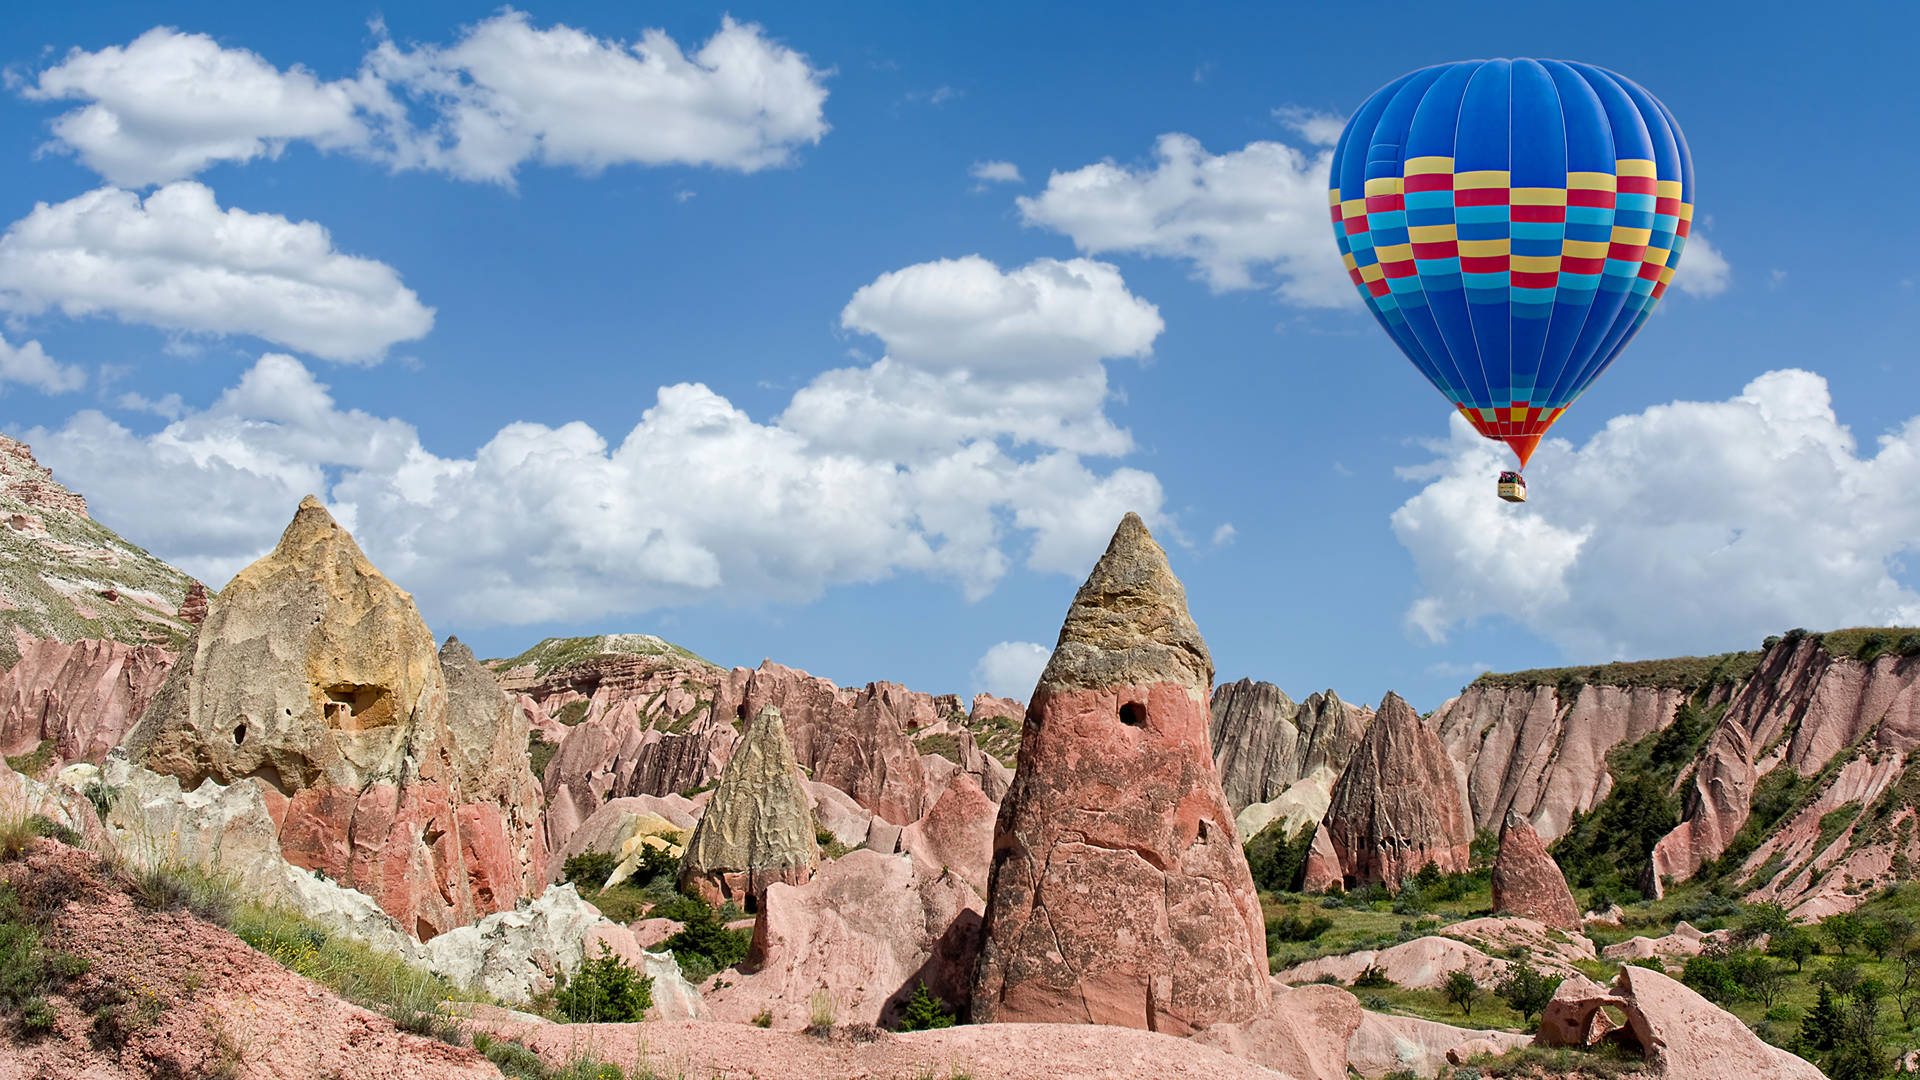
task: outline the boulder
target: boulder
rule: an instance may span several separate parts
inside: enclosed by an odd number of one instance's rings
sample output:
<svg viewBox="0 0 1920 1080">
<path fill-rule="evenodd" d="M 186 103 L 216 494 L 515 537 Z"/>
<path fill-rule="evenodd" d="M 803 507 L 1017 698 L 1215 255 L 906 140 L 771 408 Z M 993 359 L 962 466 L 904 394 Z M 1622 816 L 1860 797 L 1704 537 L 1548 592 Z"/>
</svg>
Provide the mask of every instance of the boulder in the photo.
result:
<svg viewBox="0 0 1920 1080">
<path fill-rule="evenodd" d="M 1334 789 L 1325 822 L 1348 888 L 1379 882 L 1396 885 L 1431 861 L 1443 872 L 1468 870 L 1473 828 L 1462 801 L 1453 766 L 1437 736 L 1399 696 L 1389 692 L 1367 729 L 1367 735 Z"/>
<path fill-rule="evenodd" d="M 1518 917 L 1481 917 L 1448 924 L 1440 930 L 1440 935 L 1464 941 L 1490 954 L 1506 954 L 1517 948 L 1524 950 L 1546 969 L 1568 972 L 1576 969 L 1569 965 L 1597 959 L 1594 943 L 1582 934 L 1560 930 L 1530 919 Z"/>
<path fill-rule="evenodd" d="M 1550 927 L 1577 932 L 1583 927 L 1580 913 L 1562 872 L 1531 825 L 1517 813 L 1509 813 L 1500 834 L 1498 854 L 1491 875 L 1493 903 L 1495 914 L 1508 914 L 1531 919 Z"/>
<path fill-rule="evenodd" d="M 682 857 L 679 879 L 681 889 L 703 896 L 716 906 L 731 898 L 752 911 L 759 897 L 774 883 L 804 884 L 820 863 L 813 816 L 778 706 L 763 706 L 749 725 L 740 747 L 730 758 Z"/>
<path fill-rule="evenodd" d="M 1498 1055 L 1533 1043 L 1533 1036 L 1496 1030 L 1462 1028 L 1410 1016 L 1365 1012 L 1347 1047 L 1349 1067 L 1362 1078 L 1377 1080 L 1390 1074 L 1410 1072 L 1417 1077 L 1435 1077 L 1449 1064 L 1461 1064 L 1480 1052 Z"/>
<path fill-rule="evenodd" d="M 1298 1080 L 1345 1080 L 1349 1072 L 1349 1043 L 1362 1021 L 1363 1012 L 1353 994 L 1334 986 L 1319 985 L 1296 988 L 1274 987 L 1271 1004 L 1266 1013 L 1247 1022 L 1216 1024 L 1193 1036 L 1192 1042 L 1216 1047 Z"/>
<path fill-rule="evenodd" d="M 1655 938 L 1639 936 L 1605 947 L 1600 954 L 1606 959 L 1620 961 L 1657 958 L 1682 960 L 1700 954 L 1710 942 L 1731 943 L 1734 931 L 1726 930 L 1704 933 L 1685 921 L 1680 921 L 1670 934 Z"/>
<path fill-rule="evenodd" d="M 539 829 L 539 792 L 527 766 L 525 720 L 480 673 L 461 672 L 450 685 L 434 641 L 410 597 L 379 573 L 316 498 L 306 498 L 273 551 L 247 567 L 210 601 L 206 618 L 123 744 L 136 762 L 194 789 L 209 780 L 223 786 L 251 780 L 286 802 L 275 823 L 286 859 L 370 895 L 410 933 L 423 940 L 489 912 L 507 910 L 545 885 L 544 848 Z M 461 648 L 448 654 L 457 669 L 472 657 Z"/>
<path fill-rule="evenodd" d="M 950 870 L 984 898 L 988 888 L 997 806 L 991 802 L 970 775 L 962 772 L 953 779 L 925 816 L 902 831 L 901 846 L 914 860 L 923 877 L 936 877 L 944 870 Z"/>
<path fill-rule="evenodd" d="M 863 843 L 873 823 L 873 814 L 858 804 L 852 797 L 832 786 L 808 780 L 803 785 L 811 802 L 816 828 L 825 828 L 839 842 L 848 847 L 856 847 Z"/>
<path fill-rule="evenodd" d="M 1255 1020 L 1271 1007 L 1262 914 L 1206 739 L 1212 660 L 1188 612 L 1183 588 L 1137 514 L 1128 514 L 1075 599 L 1028 710 L 1016 772 L 996 823 L 983 947 L 971 1002 L 974 1021 L 1101 1023 L 1183 1034 L 1214 1024 Z"/>
<path fill-rule="evenodd" d="M 753 943 L 744 974 L 728 976 L 729 985 L 708 996 L 715 1018 L 745 1023 L 766 1010 L 777 1028 L 797 1029 L 807 1025 L 816 998 L 830 1003 L 841 1023 L 890 1024 L 921 982 L 958 1014 L 965 1015 L 971 973 L 979 941 L 981 900 L 970 887 L 949 872 L 923 878 L 912 859 L 861 849 L 824 865 L 812 880 L 802 885 L 774 884 L 765 892 L 753 930 Z"/>
<path fill-rule="evenodd" d="M 1717 1007 L 1672 978 L 1646 969 L 1631 966 L 1623 968 L 1609 990 L 1584 979 L 1564 981 L 1543 1016 L 1536 1042 L 1545 1046 L 1585 1046 L 1606 1037 L 1644 1055 L 1652 1075 L 1688 1080 L 1821 1080 L 1821 1070 L 1798 1056 L 1763 1041 L 1737 1017 Z M 1624 1016 L 1625 1024 L 1616 1030 L 1603 1009 L 1613 1007 Z"/>
</svg>

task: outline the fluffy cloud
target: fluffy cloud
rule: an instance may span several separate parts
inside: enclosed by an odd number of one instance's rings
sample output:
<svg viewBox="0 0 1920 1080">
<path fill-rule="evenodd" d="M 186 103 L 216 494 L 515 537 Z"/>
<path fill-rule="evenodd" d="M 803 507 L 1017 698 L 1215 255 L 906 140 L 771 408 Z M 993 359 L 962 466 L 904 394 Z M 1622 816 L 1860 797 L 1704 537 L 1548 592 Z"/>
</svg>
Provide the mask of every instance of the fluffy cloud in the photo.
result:
<svg viewBox="0 0 1920 1080">
<path fill-rule="evenodd" d="M 431 168 L 469 179 L 511 184 L 515 170 L 528 160 L 595 171 L 615 164 L 692 164 L 751 171 L 788 163 L 794 150 L 824 136 L 825 73 L 811 68 L 804 56 L 767 38 L 758 26 L 728 20 L 691 56 L 661 30 L 648 30 L 637 44 L 598 38 L 560 23 L 543 30 L 510 8 L 467 28 L 452 45 L 403 48 L 382 39 L 353 78 L 324 82 L 298 64 L 283 71 L 247 49 L 223 47 L 210 37 L 157 26 L 126 46 L 72 52 L 20 91 L 31 100 L 86 102 L 54 120 L 55 147 L 68 150 L 116 185 L 139 186 L 187 178 L 219 162 L 274 157 L 295 139 L 380 160 L 396 168 Z"/>
<path fill-rule="evenodd" d="M 1413 556 L 1425 591 L 1407 614 L 1409 625 L 1437 642 L 1454 626 L 1489 617 L 1508 617 L 1559 645 L 1570 658 L 1647 657 L 1742 646 L 1790 626 L 1920 623 L 1920 596 L 1896 576 L 1920 533 L 1920 416 L 1880 439 L 1873 455 L 1861 455 L 1850 432 L 1836 420 L 1824 378 L 1801 370 L 1765 373 L 1727 402 L 1677 402 L 1615 419 L 1581 449 L 1559 439 L 1543 443 L 1529 471 L 1535 499 L 1518 508 L 1495 500 L 1490 488 L 1507 452 L 1456 419 L 1449 442 L 1436 446 L 1437 459 L 1401 474 L 1428 483 L 1391 517 L 1396 536 Z"/>
<path fill-rule="evenodd" d="M 147 195 L 104 187 L 59 204 L 40 203 L 0 237 L 0 308 L 31 316 L 54 308 L 73 318 L 99 314 L 190 333 L 246 333 L 326 359 L 372 362 L 393 344 L 425 336 L 435 316 L 385 263 L 336 252 L 327 231 L 315 222 L 295 222 L 278 215 L 220 208 L 211 189 L 194 182 L 178 182 Z"/>
<path fill-rule="evenodd" d="M 1131 441 L 1102 411 L 1108 392 L 1103 357 L 1145 357 L 1165 325 L 1155 306 L 1129 293 L 1117 269 L 1091 260 L 1040 260 L 1005 273 L 983 257 L 928 262 L 885 274 L 858 290 L 841 314 L 842 327 L 879 337 L 887 353 L 876 365 L 825 372 L 795 396 L 780 422 L 820 444 L 900 456 L 946 449 L 968 440 L 1001 438 L 1074 453 L 1113 455 L 1127 452 Z"/>
<path fill-rule="evenodd" d="M 1724 255 L 1711 245 L 1703 234 L 1695 232 L 1689 237 L 1673 279 L 1673 287 L 1695 297 L 1711 297 L 1725 292 L 1730 287 L 1731 267 Z"/>
<path fill-rule="evenodd" d="M 690 57 L 663 30 L 647 30 L 638 44 L 602 39 L 564 25 L 538 30 L 522 12 L 508 10 L 468 28 L 456 44 L 405 49 L 384 41 L 368 57 L 368 70 L 410 98 L 426 103 L 438 117 L 424 133 L 396 124 L 392 150 L 397 166 L 440 168 L 462 178 L 509 183 L 517 166 L 531 160 L 595 171 L 617 164 L 679 164 L 716 166 L 750 172 L 788 163 L 797 147 L 818 142 L 828 129 L 823 114 L 826 73 L 813 69 L 802 54 L 769 40 L 758 26 L 724 18 L 721 29 Z"/>
<path fill-rule="evenodd" d="M 1158 140 L 1153 168 L 1130 168 L 1107 161 L 1051 176 L 1041 195 L 1016 199 L 1025 224 L 1061 231 L 1084 253 L 1124 252 L 1184 259 L 1216 291 L 1272 286 L 1285 299 L 1304 306 L 1334 308 L 1359 304 L 1328 230 L 1326 184 L 1331 150 L 1309 155 L 1278 142 L 1257 142 L 1222 155 L 1209 154 L 1191 135 L 1167 134 Z"/>
<path fill-rule="evenodd" d="M 992 646 L 980 657 L 972 672 L 975 685 L 982 691 L 998 696 L 1024 701 L 1029 699 L 1051 655 L 1051 650 L 1037 643 L 1018 641 L 1004 641 Z"/>
<path fill-rule="evenodd" d="M 875 370 L 931 372 L 962 381 L 979 369 L 1016 394 L 1034 397 L 1000 355 L 1003 348 L 1029 348 L 1040 363 L 1099 365 L 1099 356 L 1142 354 L 1159 330 L 1158 314 L 1127 294 L 1110 267 L 1045 263 L 1004 272 L 984 261 L 984 284 L 997 279 L 1020 300 L 990 288 L 958 300 L 914 285 L 950 272 L 951 263 L 909 268 L 874 282 L 848 305 L 850 325 L 869 326 L 899 353 L 868 368 L 822 374 L 775 423 L 759 423 L 704 385 L 665 386 L 632 428 L 616 441 L 584 425 L 509 424 L 467 457 L 442 457 L 425 450 L 411 424 L 342 407 L 297 359 L 270 353 L 207 409 L 185 412 L 155 435 L 139 436 L 99 412 L 82 412 L 57 429 L 28 432 L 38 455 L 112 520 L 133 523 L 144 544 L 216 583 L 269 547 L 303 493 L 321 493 L 386 572 L 420 595 L 430 615 L 487 623 L 579 618 L 692 602 L 802 602 L 830 587 L 917 572 L 952 582 L 972 597 L 989 592 L 1020 556 L 1031 569 L 1083 575 L 1125 510 L 1157 520 L 1164 496 L 1153 475 L 1124 467 L 1097 473 L 1056 434 L 1025 438 L 988 409 L 941 439 L 862 440 L 808 425 L 801 397 L 825 395 L 864 374 L 880 394 L 907 391 L 874 375 Z M 915 318 L 950 318 L 952 303 L 976 303 L 971 353 L 919 342 Z M 888 396 L 885 407 L 931 414 L 974 407 L 935 379 L 930 405 Z"/>
<path fill-rule="evenodd" d="M 385 96 L 382 88 L 366 79 L 322 82 L 301 66 L 282 71 L 247 49 L 221 47 L 212 37 L 157 26 L 125 46 L 109 46 L 92 53 L 76 49 L 21 90 L 25 97 L 38 101 L 79 100 L 89 103 L 54 120 L 55 145 L 70 151 L 114 185 L 141 186 L 189 177 L 219 161 L 245 162 L 261 156 L 276 157 L 290 140 L 304 139 L 326 149 L 364 146 L 370 136 L 359 111 Z"/>
<path fill-rule="evenodd" d="M 78 367 L 58 363 L 47 355 L 38 341 L 29 341 L 19 346 L 12 346 L 0 336 L 0 386 L 11 383 L 33 387 L 47 394 L 54 394 L 78 390 L 85 384 L 85 373 Z"/>
<path fill-rule="evenodd" d="M 1013 162 L 990 160 L 976 162 L 969 168 L 969 175 L 982 183 L 1018 183 L 1023 181 L 1018 167 Z"/>
</svg>

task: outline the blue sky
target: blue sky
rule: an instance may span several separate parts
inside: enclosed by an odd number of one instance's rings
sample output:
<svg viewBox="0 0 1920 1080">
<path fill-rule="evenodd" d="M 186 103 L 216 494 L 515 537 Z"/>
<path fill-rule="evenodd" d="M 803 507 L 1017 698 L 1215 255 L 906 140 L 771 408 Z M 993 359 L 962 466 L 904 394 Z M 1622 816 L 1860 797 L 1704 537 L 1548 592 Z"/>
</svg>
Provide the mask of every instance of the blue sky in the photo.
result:
<svg viewBox="0 0 1920 1080">
<path fill-rule="evenodd" d="M 728 664 L 772 658 L 848 683 L 886 677 L 926 691 L 1024 690 L 1078 583 L 1123 510 L 1140 509 L 1169 548 L 1224 681 L 1247 675 L 1372 703 L 1389 688 L 1430 709 L 1478 671 L 1747 647 L 1784 627 L 1919 620 L 1920 439 L 1912 224 L 1869 211 L 1877 187 L 1920 172 L 1903 45 L 1916 35 L 1878 9 L 1613 4 L 1604 20 L 1545 5 L 1403 5 L 1381 18 L 1279 7 L 836 5 L 829 9 L 598 5 L 174 5 L 41 6 L 7 13 L 0 118 L 0 429 L 23 437 L 111 526 L 215 584 L 270 545 L 306 490 L 322 494 L 442 633 L 503 655 L 548 634 L 650 630 Z M 1699 172 L 1695 247 L 1655 319 L 1535 456 L 1526 508 L 1492 499 L 1498 448 L 1468 434 L 1347 293 L 1324 219 L 1325 132 L 1382 82 L 1427 63 L 1497 54 L 1580 58 L 1636 78 L 1679 117 Z"/>
</svg>

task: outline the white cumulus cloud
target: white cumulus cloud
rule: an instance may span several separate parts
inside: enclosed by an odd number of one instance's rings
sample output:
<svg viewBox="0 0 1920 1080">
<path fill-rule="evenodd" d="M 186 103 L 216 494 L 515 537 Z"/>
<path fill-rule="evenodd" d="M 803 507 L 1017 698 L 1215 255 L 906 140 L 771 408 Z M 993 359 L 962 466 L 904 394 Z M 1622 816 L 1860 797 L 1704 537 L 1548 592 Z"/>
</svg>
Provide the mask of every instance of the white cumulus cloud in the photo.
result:
<svg viewBox="0 0 1920 1080">
<path fill-rule="evenodd" d="M 850 325 L 872 328 L 891 354 L 868 368 L 823 373 L 772 423 L 757 421 L 705 385 L 664 386 L 629 431 L 606 436 L 585 424 L 510 423 L 465 457 L 426 451 L 411 423 L 342 406 L 298 359 L 270 353 L 210 406 L 186 409 L 156 434 L 142 437 L 94 410 L 25 435 L 45 463 L 141 542 L 210 582 L 219 582 L 271 546 L 302 494 L 324 496 L 383 570 L 420 596 L 429 615 L 490 624 L 581 618 L 694 602 L 803 603 L 833 586 L 918 573 L 951 582 L 969 596 L 983 595 L 1019 560 L 1037 571 L 1083 575 L 1126 510 L 1159 521 L 1163 497 L 1157 478 L 1134 468 L 1093 469 L 1062 424 L 1028 430 L 951 388 L 979 370 L 1019 399 L 1043 399 L 1006 366 L 1001 350 L 1024 347 L 1037 364 L 1100 366 L 1100 356 L 1142 354 L 1159 331 L 1159 317 L 1101 265 L 1039 264 L 1004 272 L 981 259 L 981 291 L 968 300 L 921 287 L 949 272 L 948 264 L 925 264 L 882 277 L 849 303 Z M 934 438 L 867 439 L 834 430 L 800 400 L 827 396 L 864 378 L 883 407 L 913 416 L 976 409 L 962 429 Z M 922 386 L 934 401 L 917 404 L 876 370 L 940 375 Z M 920 341 L 918 319 L 942 320 L 974 349 Z M 980 326 L 964 328 L 947 305 L 972 303 Z M 1126 437 L 1097 412 L 1083 421 Z M 167 408 L 140 398 L 123 407 Z"/>
<path fill-rule="evenodd" d="M 189 177 L 218 162 L 278 156 L 289 141 L 300 139 L 328 149 L 364 146 L 370 136 L 360 110 L 384 96 L 383 88 L 366 78 L 324 82 L 299 65 L 282 71 L 248 49 L 223 47 L 208 35 L 183 33 L 169 27 L 155 27 L 125 46 L 109 46 L 91 53 L 76 48 L 20 91 L 31 100 L 88 102 L 54 120 L 55 146 L 70 151 L 114 185 L 136 187 Z"/>
<path fill-rule="evenodd" d="M 32 387 L 48 394 L 56 394 L 77 390 L 85 385 L 85 372 L 78 367 L 59 363 L 47 354 L 37 340 L 30 340 L 19 346 L 12 345 L 0 336 L 0 386 L 10 383 Z"/>
<path fill-rule="evenodd" d="M 826 134 L 824 72 L 812 68 L 803 55 L 768 38 L 758 25 L 724 18 L 720 30 L 690 56 L 664 30 L 647 30 L 637 43 L 601 38 L 563 24 L 537 29 L 524 13 L 509 9 L 469 27 L 454 45 L 405 48 L 383 40 L 368 57 L 367 69 L 402 96 L 430 107 L 436 119 L 423 131 L 394 118 L 391 150 L 398 166 L 436 168 L 467 179 L 509 183 L 519 165 L 530 160 L 593 172 L 618 163 L 707 165 L 749 172 L 789 163 L 797 147 L 816 143 Z"/>
<path fill-rule="evenodd" d="M 405 47 L 380 39 L 351 77 L 325 81 L 298 64 L 282 70 L 249 49 L 222 45 L 210 36 L 157 26 L 124 46 L 72 51 L 20 88 L 29 100 L 82 102 L 53 121 L 54 148 L 70 152 L 116 186 L 137 187 L 188 178 L 215 164 L 276 157 L 295 140 L 379 161 L 397 169 L 435 169 L 466 179 L 511 184 L 516 170 L 529 160 L 594 172 L 615 164 L 687 164 L 751 171 L 789 163 L 795 150 L 823 138 L 827 74 L 753 24 L 724 19 L 719 30 L 691 54 L 661 30 L 646 30 L 637 43 L 601 38 L 561 23 L 539 29 L 523 12 L 508 9 L 465 28 L 453 44 Z"/>
<path fill-rule="evenodd" d="M 1434 461 L 1400 472 L 1427 485 L 1392 514 L 1394 533 L 1414 558 L 1424 592 L 1407 614 L 1409 625 L 1436 642 L 1459 624 L 1506 617 L 1556 643 L 1572 659 L 1655 657 L 1741 647 L 1791 626 L 1920 625 L 1920 595 L 1900 580 L 1902 562 L 1920 543 L 1920 416 L 1881 438 L 1867 455 L 1834 414 L 1825 380 L 1809 371 L 1783 370 L 1761 375 L 1728 401 L 1670 403 L 1612 420 L 1582 448 L 1554 438 L 1543 443 L 1529 470 L 1534 499 L 1519 507 L 1497 501 L 1490 488 L 1507 452 L 1457 420 Z"/>
<path fill-rule="evenodd" d="M 1023 701 L 1028 701 L 1051 655 L 1051 649 L 1036 643 L 1020 641 L 1003 641 L 988 648 L 975 665 L 972 673 L 976 689 L 998 696 Z"/>
<path fill-rule="evenodd" d="M 325 227 L 272 214 L 220 208 L 211 189 L 187 180 L 158 189 L 145 197 L 118 188 L 101 188 L 58 204 L 41 203 L 0 237 L 0 308 L 27 316 L 55 309 L 70 317 L 101 315 L 193 334 L 250 334 L 324 359 L 375 362 L 392 345 L 426 335 L 435 316 L 384 262 L 337 252 Z"/>
<path fill-rule="evenodd" d="M 1025 223 L 1062 232 L 1087 254 L 1121 252 L 1183 259 L 1216 291 L 1271 287 L 1284 299 L 1304 306 L 1332 308 L 1354 306 L 1359 302 L 1339 258 L 1328 219 L 1326 191 L 1331 150 L 1308 154 L 1279 142 L 1259 141 L 1225 154 L 1211 154 L 1193 137 L 1177 133 L 1160 136 L 1152 167 L 1131 168 L 1109 160 L 1051 176 L 1041 195 L 1016 199 Z"/>
</svg>

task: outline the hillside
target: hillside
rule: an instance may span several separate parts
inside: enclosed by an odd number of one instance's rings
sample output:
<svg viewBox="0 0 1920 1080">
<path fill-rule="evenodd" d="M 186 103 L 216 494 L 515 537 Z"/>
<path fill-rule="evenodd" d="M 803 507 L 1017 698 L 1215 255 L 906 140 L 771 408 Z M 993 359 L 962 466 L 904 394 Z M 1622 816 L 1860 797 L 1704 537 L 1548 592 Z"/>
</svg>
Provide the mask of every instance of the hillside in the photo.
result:
<svg viewBox="0 0 1920 1080">
<path fill-rule="evenodd" d="M 63 487 L 34 459 L 28 446 L 0 434 L 0 670 L 11 666 L 19 657 L 15 634 L 67 642 L 88 638 L 157 645 L 176 652 L 184 645 L 191 625 L 178 615 L 195 580 L 90 518 L 84 497 Z"/>
</svg>

